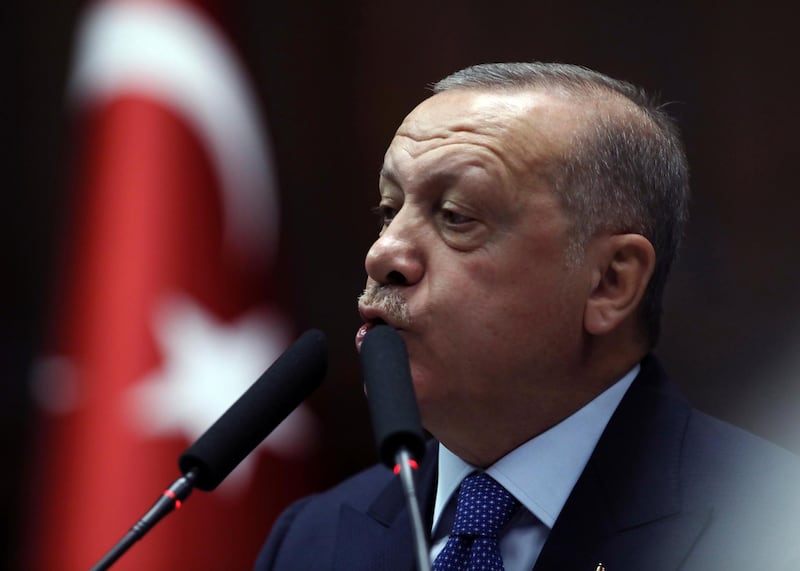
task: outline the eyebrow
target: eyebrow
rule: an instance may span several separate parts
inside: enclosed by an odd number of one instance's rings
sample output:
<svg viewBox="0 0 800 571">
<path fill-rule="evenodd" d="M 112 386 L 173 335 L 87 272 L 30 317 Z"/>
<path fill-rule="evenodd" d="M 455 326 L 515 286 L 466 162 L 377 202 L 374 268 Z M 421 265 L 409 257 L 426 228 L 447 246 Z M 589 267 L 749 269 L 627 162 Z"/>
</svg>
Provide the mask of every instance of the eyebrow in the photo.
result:
<svg viewBox="0 0 800 571">
<path fill-rule="evenodd" d="M 399 187 L 401 186 L 397 177 L 394 171 L 387 167 L 383 166 L 380 171 L 379 175 L 380 179 L 384 179 L 396 186 Z"/>
<path fill-rule="evenodd" d="M 428 174 L 425 181 L 426 185 L 439 186 L 445 186 L 450 185 L 457 181 L 461 178 L 462 173 L 458 172 L 452 172 L 445 170 L 443 171 L 437 171 Z M 381 169 L 379 175 L 381 180 L 383 180 L 402 190 L 403 185 L 395 171 L 384 165 Z"/>
</svg>

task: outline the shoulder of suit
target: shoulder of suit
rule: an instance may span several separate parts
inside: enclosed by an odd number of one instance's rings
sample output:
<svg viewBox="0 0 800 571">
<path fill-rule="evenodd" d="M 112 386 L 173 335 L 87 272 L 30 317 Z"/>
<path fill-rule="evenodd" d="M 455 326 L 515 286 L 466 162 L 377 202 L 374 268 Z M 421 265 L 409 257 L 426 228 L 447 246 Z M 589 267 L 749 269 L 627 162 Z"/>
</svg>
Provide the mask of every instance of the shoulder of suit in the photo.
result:
<svg viewBox="0 0 800 571">
<path fill-rule="evenodd" d="M 751 503 L 755 506 L 772 506 L 776 508 L 780 505 L 800 507 L 800 456 L 738 427 L 693 409 L 688 420 L 681 461 L 681 470 L 687 480 L 696 482 L 703 493 L 713 497 L 722 497 L 732 504 Z"/>
</svg>

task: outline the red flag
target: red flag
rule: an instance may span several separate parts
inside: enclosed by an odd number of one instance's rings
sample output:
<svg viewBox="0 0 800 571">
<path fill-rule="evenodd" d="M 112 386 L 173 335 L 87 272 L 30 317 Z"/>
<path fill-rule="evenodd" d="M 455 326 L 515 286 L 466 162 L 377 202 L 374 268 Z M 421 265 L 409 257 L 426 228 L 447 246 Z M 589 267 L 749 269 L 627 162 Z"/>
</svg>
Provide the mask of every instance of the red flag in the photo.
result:
<svg viewBox="0 0 800 571">
<path fill-rule="evenodd" d="M 43 406 L 50 411 L 44 427 L 33 547 L 27 569 L 86 570 L 110 548 L 150 506 L 162 489 L 178 477 L 177 456 L 225 410 L 291 341 L 294 332 L 269 298 L 270 265 L 277 235 L 277 209 L 269 153 L 252 91 L 237 57 L 215 23 L 201 7 L 185 3 L 128 0 L 96 3 L 86 11 L 80 28 L 71 86 L 80 131 L 74 234 L 56 320 L 55 349 L 35 384 Z M 314 441 L 313 420 L 306 409 L 299 409 L 212 494 L 196 492 L 184 509 L 164 520 L 120 560 L 115 570 L 250 569 L 273 518 L 289 501 L 310 490 L 310 454 Z"/>
</svg>

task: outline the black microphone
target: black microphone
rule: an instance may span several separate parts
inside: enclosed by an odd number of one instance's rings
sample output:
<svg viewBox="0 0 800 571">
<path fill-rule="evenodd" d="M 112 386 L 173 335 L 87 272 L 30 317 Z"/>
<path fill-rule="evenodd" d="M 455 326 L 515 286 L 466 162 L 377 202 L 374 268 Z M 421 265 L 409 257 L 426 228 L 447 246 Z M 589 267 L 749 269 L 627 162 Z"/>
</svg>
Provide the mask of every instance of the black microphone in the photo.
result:
<svg viewBox="0 0 800 571">
<path fill-rule="evenodd" d="M 207 491 L 214 490 L 242 460 L 321 384 L 327 368 L 327 340 L 320 330 L 308 330 L 276 360 L 262 375 L 203 435 L 179 457 L 179 467 L 185 475 L 196 468 L 194 487 Z"/>
<path fill-rule="evenodd" d="M 431 571 L 427 534 L 422 519 L 412 474 L 425 452 L 425 443 L 409 365 L 407 349 L 400 334 L 389 326 L 378 325 L 367 331 L 361 346 L 360 356 L 373 427 L 380 460 L 399 475 L 408 507 L 418 571 Z"/>
<path fill-rule="evenodd" d="M 404 447 L 417 462 L 423 457 L 425 450 L 425 442 L 409 367 L 408 354 L 403 340 L 397 331 L 386 325 L 377 325 L 368 331 L 361 345 L 360 357 L 372 422 L 380 460 L 391 469 L 395 466 L 397 453 Z"/>
<path fill-rule="evenodd" d="M 277 359 L 226 412 L 193 444 L 179 457 L 179 466 L 184 475 L 173 483 L 159 498 L 151 508 L 128 532 L 90 571 L 101 571 L 107 569 L 162 518 L 182 504 L 194 487 L 208 491 L 215 489 L 242 460 L 321 384 L 327 368 L 327 341 L 323 332 L 313 329 L 306 332 Z"/>
</svg>

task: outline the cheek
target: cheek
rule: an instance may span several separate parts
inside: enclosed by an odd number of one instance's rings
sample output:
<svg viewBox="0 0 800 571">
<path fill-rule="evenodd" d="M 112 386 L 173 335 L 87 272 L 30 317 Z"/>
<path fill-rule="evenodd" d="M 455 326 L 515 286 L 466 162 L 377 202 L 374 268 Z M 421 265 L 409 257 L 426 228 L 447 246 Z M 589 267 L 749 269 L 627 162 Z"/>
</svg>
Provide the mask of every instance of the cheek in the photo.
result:
<svg viewBox="0 0 800 571">
<path fill-rule="evenodd" d="M 427 339 L 428 349 L 449 357 L 448 362 L 440 362 L 439 366 L 451 369 L 467 369 L 490 360 L 493 352 L 506 347 L 514 347 L 520 336 L 530 335 L 530 331 L 541 318 L 540 312 L 549 307 L 541 285 L 536 282 L 541 278 L 529 268 L 522 268 L 518 265 L 507 267 L 497 263 L 487 263 L 482 259 L 480 262 L 464 262 L 454 271 L 441 273 L 428 291 L 429 310 L 432 321 L 425 324 L 428 331 L 437 333 Z"/>
<path fill-rule="evenodd" d="M 483 390 L 486 377 L 492 378 L 499 374 L 517 375 L 527 367 L 536 366 L 536 360 L 561 352 L 567 333 L 574 328 L 578 313 L 563 269 L 549 260 L 535 262 L 527 252 L 518 252 L 516 257 L 491 256 L 451 258 L 433 265 L 437 271 L 427 275 L 428 280 L 418 300 L 419 338 L 408 339 L 416 388 L 421 397 L 437 398 L 458 393 Z M 524 257 L 525 263 L 517 262 Z"/>
<path fill-rule="evenodd" d="M 575 283 L 558 268 L 549 264 L 545 266 L 510 269 L 497 275 L 506 275 L 508 279 L 488 281 L 479 299 L 475 301 L 471 319 L 459 320 L 459 327 L 467 330 L 470 355 L 480 358 L 481 363 L 510 370 L 514 374 L 519 373 L 519 367 L 539 365 L 532 361 L 559 356 L 571 346 L 582 330 L 582 311 L 579 297 L 575 295 Z"/>
</svg>

